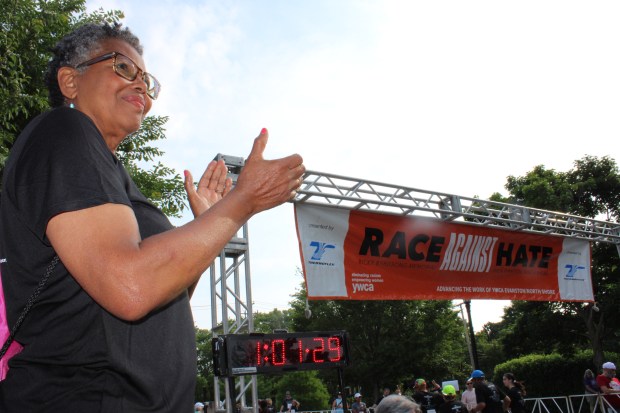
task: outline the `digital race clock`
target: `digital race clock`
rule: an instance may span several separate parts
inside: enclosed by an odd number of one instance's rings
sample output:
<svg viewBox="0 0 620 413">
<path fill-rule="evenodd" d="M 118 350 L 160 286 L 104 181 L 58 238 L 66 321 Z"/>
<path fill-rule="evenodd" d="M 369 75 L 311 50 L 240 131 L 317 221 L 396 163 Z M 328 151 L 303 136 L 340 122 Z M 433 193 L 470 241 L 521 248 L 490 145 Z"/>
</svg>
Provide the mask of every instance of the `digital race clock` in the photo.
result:
<svg viewBox="0 0 620 413">
<path fill-rule="evenodd" d="M 348 334 L 344 331 L 332 331 L 330 332 L 311 332 L 262 334 L 258 333 L 245 335 L 230 334 L 214 338 L 212 343 L 215 374 L 219 376 L 225 376 L 251 374 L 266 374 L 287 371 L 319 369 L 343 367 L 349 364 Z"/>
</svg>

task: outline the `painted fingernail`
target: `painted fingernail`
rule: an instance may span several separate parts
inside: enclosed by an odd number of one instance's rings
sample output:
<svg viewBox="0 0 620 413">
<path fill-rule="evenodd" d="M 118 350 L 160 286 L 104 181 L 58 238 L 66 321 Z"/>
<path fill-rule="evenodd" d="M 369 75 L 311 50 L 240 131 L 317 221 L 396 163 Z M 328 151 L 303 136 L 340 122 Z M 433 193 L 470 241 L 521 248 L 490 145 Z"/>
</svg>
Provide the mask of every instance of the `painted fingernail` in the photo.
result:
<svg viewBox="0 0 620 413">
<path fill-rule="evenodd" d="M 261 133 L 261 135 L 267 133 L 267 129 L 266 128 L 262 128 Z"/>
<path fill-rule="evenodd" d="M 187 179 L 189 172 L 188 170 L 184 170 L 184 175 Z"/>
</svg>

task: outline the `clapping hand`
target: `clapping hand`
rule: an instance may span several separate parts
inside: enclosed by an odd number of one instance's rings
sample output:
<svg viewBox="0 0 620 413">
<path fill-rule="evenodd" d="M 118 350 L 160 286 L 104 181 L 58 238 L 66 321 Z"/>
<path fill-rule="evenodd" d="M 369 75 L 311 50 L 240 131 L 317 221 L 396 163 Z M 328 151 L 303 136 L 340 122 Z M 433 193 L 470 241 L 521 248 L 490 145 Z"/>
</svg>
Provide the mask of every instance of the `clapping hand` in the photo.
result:
<svg viewBox="0 0 620 413">
<path fill-rule="evenodd" d="M 210 162 L 202 176 L 196 188 L 194 185 L 192 174 L 187 170 L 185 172 L 185 178 L 184 185 L 193 215 L 197 217 L 207 210 L 224 197 L 232 189 L 232 179 L 227 177 L 227 168 L 223 160 L 215 161 Z"/>
</svg>

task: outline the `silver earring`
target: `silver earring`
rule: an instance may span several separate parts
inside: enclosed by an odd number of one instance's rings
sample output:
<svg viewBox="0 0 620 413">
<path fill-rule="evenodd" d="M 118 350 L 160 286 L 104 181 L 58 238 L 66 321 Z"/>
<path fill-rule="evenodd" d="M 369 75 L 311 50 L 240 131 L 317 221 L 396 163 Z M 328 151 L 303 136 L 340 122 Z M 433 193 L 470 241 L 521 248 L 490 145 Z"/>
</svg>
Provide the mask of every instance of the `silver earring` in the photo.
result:
<svg viewBox="0 0 620 413">
<path fill-rule="evenodd" d="M 69 108 L 74 109 L 75 107 L 74 103 L 72 101 L 69 105 Z"/>
</svg>

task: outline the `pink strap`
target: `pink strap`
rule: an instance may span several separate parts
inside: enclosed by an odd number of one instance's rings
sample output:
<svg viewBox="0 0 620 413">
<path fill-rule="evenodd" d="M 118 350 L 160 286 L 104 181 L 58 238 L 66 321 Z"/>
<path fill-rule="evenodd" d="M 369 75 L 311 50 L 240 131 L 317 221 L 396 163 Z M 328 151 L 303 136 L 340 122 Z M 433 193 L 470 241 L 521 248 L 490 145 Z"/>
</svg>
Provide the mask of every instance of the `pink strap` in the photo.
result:
<svg viewBox="0 0 620 413">
<path fill-rule="evenodd" d="M 0 275 L 0 347 L 2 347 L 10 335 L 10 329 L 6 314 L 6 309 L 3 290 L 1 272 Z M 13 340 L 4 356 L 0 360 L 0 381 L 5 379 L 9 369 L 8 362 L 13 356 L 21 352 L 24 346 Z"/>
</svg>

